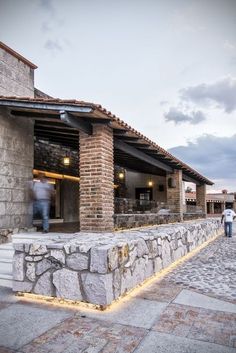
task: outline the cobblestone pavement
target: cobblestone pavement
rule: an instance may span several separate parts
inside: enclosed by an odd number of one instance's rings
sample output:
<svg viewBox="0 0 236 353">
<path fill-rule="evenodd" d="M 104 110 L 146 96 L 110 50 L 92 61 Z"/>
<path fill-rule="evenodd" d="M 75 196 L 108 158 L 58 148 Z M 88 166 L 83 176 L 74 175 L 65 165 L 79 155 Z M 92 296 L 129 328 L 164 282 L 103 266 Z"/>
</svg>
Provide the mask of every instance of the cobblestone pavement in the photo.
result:
<svg viewBox="0 0 236 353">
<path fill-rule="evenodd" d="M 204 249 L 190 260 L 170 273 L 165 279 L 168 282 L 174 283 L 183 287 L 196 290 L 202 293 L 206 294 L 236 303 L 236 235 L 231 238 L 225 237 L 221 237 Z"/>
<path fill-rule="evenodd" d="M 236 234 L 230 239 L 221 236 L 190 259 L 181 264 L 161 279 L 157 279 L 135 291 L 115 305 L 103 312 L 72 306 L 53 305 L 49 303 L 26 301 L 19 297 L 14 297 L 9 290 L 0 287 L 0 353 L 138 353 L 236 353 Z"/>
</svg>

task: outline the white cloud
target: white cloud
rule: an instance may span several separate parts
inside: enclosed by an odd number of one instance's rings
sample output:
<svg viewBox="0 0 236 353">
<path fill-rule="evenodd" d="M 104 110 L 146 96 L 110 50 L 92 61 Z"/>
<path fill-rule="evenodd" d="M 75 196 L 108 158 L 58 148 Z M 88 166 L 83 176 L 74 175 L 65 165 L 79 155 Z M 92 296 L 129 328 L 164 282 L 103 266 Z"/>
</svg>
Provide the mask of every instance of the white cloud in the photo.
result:
<svg viewBox="0 0 236 353">
<path fill-rule="evenodd" d="M 221 187 L 227 188 L 229 184 L 233 190 L 236 191 L 236 171 L 235 167 L 236 145 L 236 134 L 230 137 L 217 137 L 213 135 L 206 134 L 201 136 L 194 142 L 188 142 L 188 146 L 179 146 L 169 149 L 170 152 L 190 165 L 204 175 L 208 177 L 216 183 L 220 183 Z M 234 184 L 232 183 L 232 179 L 234 179 Z"/>
<path fill-rule="evenodd" d="M 206 120 L 206 118 L 203 112 L 199 111 L 192 111 L 189 113 L 185 113 L 178 109 L 179 108 L 171 107 L 168 112 L 164 114 L 165 119 L 167 122 L 172 121 L 176 124 L 187 123 L 194 125 L 198 124 L 205 120 Z"/>
<path fill-rule="evenodd" d="M 53 53 L 54 53 L 58 51 L 62 51 L 63 49 L 62 45 L 60 44 L 58 40 L 54 40 L 48 39 L 45 44 L 44 46 L 45 48 Z"/>
<path fill-rule="evenodd" d="M 210 106 L 213 103 L 217 103 L 218 107 L 222 109 L 227 113 L 233 112 L 236 108 L 236 78 L 227 77 L 210 84 L 202 83 L 202 84 L 186 88 L 180 91 L 181 97 L 184 101 L 192 102 L 198 104 L 205 104 Z"/>
</svg>

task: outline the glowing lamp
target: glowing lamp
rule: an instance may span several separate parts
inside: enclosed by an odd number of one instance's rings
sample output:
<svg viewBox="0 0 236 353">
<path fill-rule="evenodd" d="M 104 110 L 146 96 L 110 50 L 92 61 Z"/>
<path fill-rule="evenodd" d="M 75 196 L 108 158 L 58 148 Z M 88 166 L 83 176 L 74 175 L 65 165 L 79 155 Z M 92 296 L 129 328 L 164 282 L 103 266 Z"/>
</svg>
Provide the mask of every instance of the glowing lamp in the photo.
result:
<svg viewBox="0 0 236 353">
<path fill-rule="evenodd" d="M 66 166 L 70 165 L 70 158 L 68 157 L 64 157 L 63 160 L 64 165 Z"/>
<path fill-rule="evenodd" d="M 118 175 L 119 179 L 123 180 L 124 178 L 124 173 L 122 172 L 121 171 Z"/>
</svg>

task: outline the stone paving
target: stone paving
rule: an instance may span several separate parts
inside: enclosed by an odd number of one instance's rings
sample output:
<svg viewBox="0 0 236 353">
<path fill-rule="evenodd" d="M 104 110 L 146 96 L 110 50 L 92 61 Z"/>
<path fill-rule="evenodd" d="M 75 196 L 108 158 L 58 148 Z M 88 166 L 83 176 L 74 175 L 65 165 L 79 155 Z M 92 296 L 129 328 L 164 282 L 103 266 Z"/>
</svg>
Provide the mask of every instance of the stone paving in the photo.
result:
<svg viewBox="0 0 236 353">
<path fill-rule="evenodd" d="M 4 288 L 0 288 L 0 353 L 119 353 L 236 353 L 236 292 L 235 288 L 236 280 L 236 258 L 235 254 L 236 234 L 230 239 L 221 236 L 190 259 L 180 265 L 162 278 L 156 279 L 123 299 L 117 304 L 103 312 L 81 307 L 57 305 L 45 302 L 26 301 L 20 297 L 14 297 L 10 291 Z"/>
</svg>

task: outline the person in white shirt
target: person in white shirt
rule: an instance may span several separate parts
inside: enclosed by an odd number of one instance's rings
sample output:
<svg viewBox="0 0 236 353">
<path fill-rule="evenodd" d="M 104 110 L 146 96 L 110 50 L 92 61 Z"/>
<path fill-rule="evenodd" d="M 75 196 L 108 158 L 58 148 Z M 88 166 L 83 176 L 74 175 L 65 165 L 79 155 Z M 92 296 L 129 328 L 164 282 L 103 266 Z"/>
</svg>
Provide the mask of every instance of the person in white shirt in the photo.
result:
<svg viewBox="0 0 236 353">
<path fill-rule="evenodd" d="M 226 206 L 228 207 L 223 211 L 221 221 L 222 224 L 224 219 L 224 224 L 225 236 L 232 237 L 232 225 L 233 221 L 236 216 L 235 212 L 232 210 L 230 206 Z"/>
</svg>

